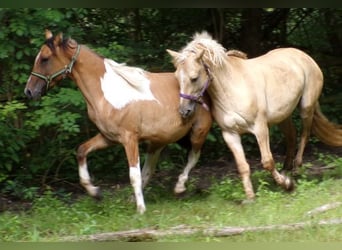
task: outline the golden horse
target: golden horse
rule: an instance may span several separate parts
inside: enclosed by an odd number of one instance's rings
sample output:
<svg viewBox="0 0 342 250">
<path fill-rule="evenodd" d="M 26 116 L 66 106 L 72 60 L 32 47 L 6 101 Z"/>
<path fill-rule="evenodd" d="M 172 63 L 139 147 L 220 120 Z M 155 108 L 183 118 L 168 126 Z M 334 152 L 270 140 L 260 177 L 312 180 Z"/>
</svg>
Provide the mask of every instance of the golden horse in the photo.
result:
<svg viewBox="0 0 342 250">
<path fill-rule="evenodd" d="M 257 58 L 249 59 L 227 55 L 223 46 L 216 41 L 206 32 L 197 35 L 179 52 L 168 50 L 173 59 L 176 69 L 175 74 L 180 83 L 180 112 L 183 117 L 190 117 L 195 110 L 196 103 L 201 102 L 204 92 L 208 93 L 212 103 L 211 113 L 222 130 L 223 138 L 233 154 L 242 180 L 247 199 L 252 200 L 255 196 L 250 177 L 250 171 L 241 142 L 240 134 L 251 133 L 255 135 L 261 154 L 261 160 L 263 167 L 271 173 L 276 182 L 284 188 L 289 190 L 293 188 L 293 180 L 277 171 L 270 148 L 269 135 L 269 125 L 280 124 L 283 129 L 289 147 L 284 169 L 296 168 L 301 165 L 303 153 L 311 131 L 324 143 L 334 146 L 342 146 L 342 130 L 340 126 L 332 123 L 321 113 L 318 100 L 323 86 L 323 75 L 319 67 L 312 58 L 302 51 L 292 48 L 282 48 L 273 50 Z M 295 129 L 290 116 L 298 105 L 302 124 L 302 129 L 298 151 L 295 157 L 296 135 Z"/>
</svg>

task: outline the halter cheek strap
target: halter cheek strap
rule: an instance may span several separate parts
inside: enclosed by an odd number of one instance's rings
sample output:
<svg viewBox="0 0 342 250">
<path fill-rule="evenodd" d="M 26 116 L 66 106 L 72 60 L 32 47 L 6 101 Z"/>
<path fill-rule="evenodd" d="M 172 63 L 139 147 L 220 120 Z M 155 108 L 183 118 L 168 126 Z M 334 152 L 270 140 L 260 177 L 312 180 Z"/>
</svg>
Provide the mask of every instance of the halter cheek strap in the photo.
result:
<svg viewBox="0 0 342 250">
<path fill-rule="evenodd" d="M 196 102 L 202 105 L 205 109 L 209 111 L 209 108 L 207 104 L 203 101 L 203 97 L 205 92 L 209 86 L 210 82 L 212 79 L 212 77 L 208 66 L 204 63 L 203 64 L 203 65 L 207 74 L 208 78 L 199 94 L 197 96 L 193 95 L 183 94 L 185 93 L 180 93 L 180 97 L 186 99 Z"/>
<path fill-rule="evenodd" d="M 67 65 L 62 69 L 50 75 L 45 75 L 35 72 L 31 72 L 31 75 L 35 76 L 45 81 L 47 85 L 46 86 L 46 90 L 50 89 L 49 88 L 49 86 L 52 80 L 57 77 L 64 74 L 64 76 L 71 73 L 73 66 L 76 61 L 79 54 L 81 45 L 78 45 L 75 53 L 71 59 L 70 63 Z"/>
<path fill-rule="evenodd" d="M 194 101 L 202 105 L 205 109 L 209 111 L 209 107 L 208 106 L 203 100 L 203 96 L 209 85 L 210 80 L 209 77 L 205 84 L 198 96 L 191 95 L 180 93 L 180 97 L 182 97 L 182 98 Z"/>
</svg>

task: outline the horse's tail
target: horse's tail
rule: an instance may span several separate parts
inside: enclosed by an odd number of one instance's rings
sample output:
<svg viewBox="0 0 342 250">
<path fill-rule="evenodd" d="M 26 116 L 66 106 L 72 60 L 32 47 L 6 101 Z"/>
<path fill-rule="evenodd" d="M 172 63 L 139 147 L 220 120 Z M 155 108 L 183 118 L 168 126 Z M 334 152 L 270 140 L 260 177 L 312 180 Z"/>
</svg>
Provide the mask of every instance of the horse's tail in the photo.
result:
<svg viewBox="0 0 342 250">
<path fill-rule="evenodd" d="M 324 115 L 321 111 L 318 103 L 317 105 L 314 112 L 312 127 L 312 133 L 316 136 L 317 136 L 319 140 L 326 144 L 330 146 L 334 146 L 338 147 L 342 146 L 342 125 L 340 125 L 330 122 Z"/>
</svg>

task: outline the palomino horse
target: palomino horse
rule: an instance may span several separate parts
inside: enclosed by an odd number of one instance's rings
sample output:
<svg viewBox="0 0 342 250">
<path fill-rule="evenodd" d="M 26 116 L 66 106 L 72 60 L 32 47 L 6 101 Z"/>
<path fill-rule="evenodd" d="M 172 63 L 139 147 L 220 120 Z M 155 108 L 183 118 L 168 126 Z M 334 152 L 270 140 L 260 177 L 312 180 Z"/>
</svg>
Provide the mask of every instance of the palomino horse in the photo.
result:
<svg viewBox="0 0 342 250">
<path fill-rule="evenodd" d="M 173 73 L 150 73 L 138 68 L 125 66 L 98 55 L 85 46 L 77 44 L 73 39 L 63 39 L 62 34 L 54 36 L 47 29 L 45 33 L 46 40 L 35 60 L 32 73 L 26 85 L 25 94 L 30 98 L 38 98 L 63 78 L 67 76 L 74 81 L 82 93 L 87 103 L 88 115 L 101 132 L 83 144 L 79 146 L 77 153 L 80 181 L 89 194 L 95 197 L 99 195 L 99 188 L 94 186 L 91 182 L 87 165 L 87 155 L 92 151 L 105 148 L 116 143 L 121 143 L 124 147 L 128 161 L 130 181 L 134 189 L 138 213 L 144 213 L 145 207 L 142 189 L 147 183 L 154 169 L 162 149 L 168 144 L 176 141 L 189 133 L 192 148 L 188 156 L 188 162 L 176 185 L 175 192 L 181 192 L 185 190 L 184 184 L 192 167 L 196 164 L 199 158 L 201 148 L 211 127 L 212 120 L 210 112 L 201 106 L 195 114 L 188 119 L 182 119 L 178 111 L 179 103 L 179 84 Z M 141 175 L 138 143 L 143 141 L 148 144 L 147 155 Z"/>
<path fill-rule="evenodd" d="M 282 122 L 286 137 L 290 140 L 295 142 L 296 137 L 290 117 L 298 104 L 303 125 L 299 148 L 295 159 L 288 162 L 293 162 L 294 167 L 301 165 L 303 152 L 311 131 L 324 143 L 334 146 L 342 146 L 342 131 L 339 126 L 329 122 L 320 111 L 318 100 L 323 84 L 323 76 L 321 70 L 311 57 L 299 50 L 292 48 L 276 49 L 262 56 L 251 59 L 245 59 L 227 55 L 224 48 L 207 33 L 195 34 L 194 38 L 180 53 L 168 50 L 173 59 L 176 70 L 175 74 L 180 83 L 180 109 L 181 115 L 185 118 L 194 112 L 196 104 L 206 90 L 211 98 L 213 117 L 221 128 L 224 139 L 234 156 L 243 184 L 246 195 L 249 200 L 255 197 L 250 177 L 250 167 L 246 160 L 239 134 L 250 133 L 255 134 L 261 154 L 261 159 L 263 167 L 271 172 L 273 177 L 277 183 L 286 189 L 291 189 L 294 181 L 277 171 L 270 149 L 269 140 L 269 125 Z"/>
</svg>

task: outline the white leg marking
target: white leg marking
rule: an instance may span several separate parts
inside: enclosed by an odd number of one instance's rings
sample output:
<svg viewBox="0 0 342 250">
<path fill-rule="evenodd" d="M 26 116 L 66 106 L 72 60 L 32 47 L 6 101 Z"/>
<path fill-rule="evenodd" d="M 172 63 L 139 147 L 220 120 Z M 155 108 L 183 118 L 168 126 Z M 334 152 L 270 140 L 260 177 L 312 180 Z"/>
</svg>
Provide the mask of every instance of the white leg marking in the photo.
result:
<svg viewBox="0 0 342 250">
<path fill-rule="evenodd" d="M 138 160 L 138 164 L 135 166 L 130 166 L 129 171 L 131 184 L 133 187 L 135 195 L 136 201 L 137 209 L 140 214 L 142 214 L 144 213 L 146 209 L 145 206 L 144 199 L 142 191 L 142 183 L 141 178 L 140 165 Z"/>
<path fill-rule="evenodd" d="M 186 166 L 182 174 L 179 175 L 178 182 L 177 182 L 175 187 L 174 190 L 175 193 L 181 193 L 185 191 L 186 190 L 185 183 L 188 179 L 189 172 L 191 171 L 191 170 L 196 164 L 197 163 L 200 156 L 200 151 L 197 152 L 197 153 L 192 150 L 191 150 L 188 156 L 188 161 Z"/>
<path fill-rule="evenodd" d="M 84 164 L 79 166 L 79 172 L 80 182 L 82 186 L 86 189 L 89 194 L 89 195 L 93 196 L 97 196 L 99 192 L 99 188 L 95 186 L 92 185 L 89 174 L 87 166 L 87 164 Z"/>
</svg>

